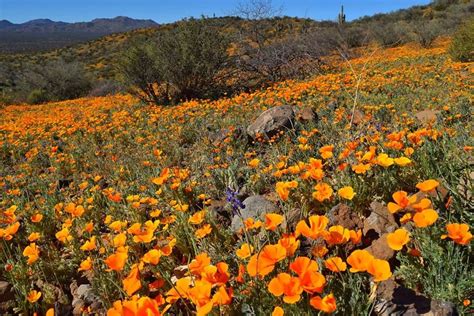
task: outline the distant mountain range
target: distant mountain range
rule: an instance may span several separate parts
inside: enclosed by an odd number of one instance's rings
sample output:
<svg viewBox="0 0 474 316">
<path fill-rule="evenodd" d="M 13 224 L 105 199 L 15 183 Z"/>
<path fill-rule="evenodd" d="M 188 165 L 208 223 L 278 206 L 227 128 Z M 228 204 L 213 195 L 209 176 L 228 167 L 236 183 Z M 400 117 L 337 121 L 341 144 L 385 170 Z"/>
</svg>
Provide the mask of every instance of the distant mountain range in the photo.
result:
<svg viewBox="0 0 474 316">
<path fill-rule="evenodd" d="M 158 24 L 152 20 L 141 20 L 121 16 L 108 19 L 107 18 L 95 19 L 89 22 L 68 23 L 64 22 L 58 22 L 47 19 L 38 19 L 19 24 L 14 24 L 7 20 L 0 20 L 0 53 L 14 53 L 54 49 L 74 44 L 99 38 L 105 35 L 129 31 L 142 28 L 158 27 Z"/>
</svg>

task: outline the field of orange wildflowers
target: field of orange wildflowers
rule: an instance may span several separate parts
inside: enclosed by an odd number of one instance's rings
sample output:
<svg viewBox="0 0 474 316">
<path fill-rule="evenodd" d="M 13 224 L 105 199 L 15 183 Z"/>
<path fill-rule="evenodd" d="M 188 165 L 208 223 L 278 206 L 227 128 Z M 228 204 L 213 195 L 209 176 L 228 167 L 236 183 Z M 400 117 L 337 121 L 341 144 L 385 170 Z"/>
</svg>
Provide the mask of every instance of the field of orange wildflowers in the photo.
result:
<svg viewBox="0 0 474 316">
<path fill-rule="evenodd" d="M 139 315 L 307 315 L 330 313 L 345 315 L 380 314 L 384 283 L 391 282 L 432 300 L 448 302 L 461 314 L 472 313 L 473 283 L 471 232 L 474 216 L 472 154 L 472 64 L 452 62 L 446 53 L 447 40 L 428 50 L 410 45 L 389 49 L 375 49 L 372 55 L 334 64 L 330 71 L 306 81 L 285 81 L 267 89 L 213 101 L 187 101 L 175 107 L 146 106 L 129 95 L 80 99 L 36 106 L 23 105 L 9 106 L 0 110 L 0 275 L 4 293 L 0 299 L 1 314 L 46 315 L 76 314 Z M 320 119 L 300 123 L 270 139 L 247 140 L 245 129 L 264 109 L 285 104 L 314 109 Z M 243 199 L 257 194 L 275 205 L 275 211 L 258 217 L 243 218 Z M 238 230 L 230 223 L 237 218 L 241 222 Z M 337 211 L 343 209 L 349 210 L 343 219 Z"/>
</svg>

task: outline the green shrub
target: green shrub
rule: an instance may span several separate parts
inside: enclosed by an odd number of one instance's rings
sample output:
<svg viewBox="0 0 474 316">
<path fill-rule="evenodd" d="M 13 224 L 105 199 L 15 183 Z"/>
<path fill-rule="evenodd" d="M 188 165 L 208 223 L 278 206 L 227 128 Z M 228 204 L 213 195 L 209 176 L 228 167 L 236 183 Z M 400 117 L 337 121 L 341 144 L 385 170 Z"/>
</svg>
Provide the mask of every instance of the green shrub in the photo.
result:
<svg viewBox="0 0 474 316">
<path fill-rule="evenodd" d="M 26 96 L 27 101 L 34 103 L 50 101 L 57 101 L 76 98 L 84 96 L 91 90 L 91 82 L 85 71 L 84 67 L 80 64 L 75 62 L 67 62 L 61 59 L 49 62 L 43 65 L 28 64 L 22 72 L 22 77 L 18 86 L 18 93 Z"/>
<path fill-rule="evenodd" d="M 227 52 L 230 43 L 228 39 L 220 34 L 212 19 L 202 18 L 182 21 L 174 28 L 161 33 L 155 41 L 148 40 L 135 43 L 125 52 L 118 68 L 126 83 L 132 86 L 144 101 L 157 103 L 176 102 L 183 99 L 202 98 L 213 98 L 225 92 L 225 83 L 230 65 L 230 59 Z"/>
<path fill-rule="evenodd" d="M 416 21 L 411 24 L 412 31 L 414 35 L 414 40 L 419 43 L 422 47 L 426 48 L 431 47 L 435 40 L 438 36 L 442 35 L 443 31 L 443 26 L 440 21 L 435 19 L 436 20 L 423 21 L 425 20 Z"/>
<path fill-rule="evenodd" d="M 47 92 L 41 89 L 33 89 L 29 94 L 27 98 L 27 103 L 34 104 L 39 104 L 47 102 L 49 99 L 49 95 L 48 97 Z"/>
<path fill-rule="evenodd" d="M 454 60 L 469 62 L 474 60 L 474 18 L 472 18 L 468 21 L 462 26 L 460 28 L 455 34 L 452 40 L 451 45 L 449 49 L 450 54 Z"/>
</svg>

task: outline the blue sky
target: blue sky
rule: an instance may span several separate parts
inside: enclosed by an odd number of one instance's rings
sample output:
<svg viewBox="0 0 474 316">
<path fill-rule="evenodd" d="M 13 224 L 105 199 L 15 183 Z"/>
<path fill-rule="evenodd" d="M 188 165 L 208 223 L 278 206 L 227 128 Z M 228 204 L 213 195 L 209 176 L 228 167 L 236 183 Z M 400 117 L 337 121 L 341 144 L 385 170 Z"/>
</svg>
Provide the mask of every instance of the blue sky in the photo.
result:
<svg viewBox="0 0 474 316">
<path fill-rule="evenodd" d="M 152 19 L 159 23 L 164 23 L 176 21 L 185 17 L 205 15 L 210 16 L 214 15 L 218 16 L 229 15 L 239 2 L 246 2 L 241 0 L 0 0 L 0 20 L 5 19 L 15 23 L 21 23 L 32 19 L 47 18 L 57 21 L 75 22 L 86 21 L 101 17 L 109 18 L 121 15 L 135 18 Z M 387 12 L 416 5 L 429 3 L 431 1 L 423 0 L 329 0 L 324 1 L 318 0 L 272 0 L 274 6 L 283 6 L 283 15 L 313 18 L 319 20 L 336 18 L 342 4 L 344 5 L 348 20 L 376 13 Z"/>
</svg>

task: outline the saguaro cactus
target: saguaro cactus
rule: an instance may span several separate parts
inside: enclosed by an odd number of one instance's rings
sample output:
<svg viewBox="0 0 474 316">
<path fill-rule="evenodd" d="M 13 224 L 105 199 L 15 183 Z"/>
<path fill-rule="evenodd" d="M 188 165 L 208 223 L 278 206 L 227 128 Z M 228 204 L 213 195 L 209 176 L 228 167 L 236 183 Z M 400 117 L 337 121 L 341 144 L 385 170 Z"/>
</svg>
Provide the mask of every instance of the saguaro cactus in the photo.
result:
<svg viewBox="0 0 474 316">
<path fill-rule="evenodd" d="M 344 13 L 344 9 L 342 4 L 341 7 L 341 11 L 338 16 L 338 21 L 339 25 L 343 25 L 345 23 L 346 17 Z"/>
</svg>

